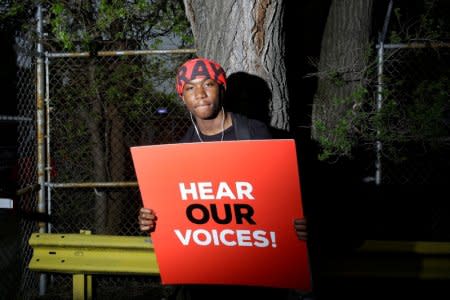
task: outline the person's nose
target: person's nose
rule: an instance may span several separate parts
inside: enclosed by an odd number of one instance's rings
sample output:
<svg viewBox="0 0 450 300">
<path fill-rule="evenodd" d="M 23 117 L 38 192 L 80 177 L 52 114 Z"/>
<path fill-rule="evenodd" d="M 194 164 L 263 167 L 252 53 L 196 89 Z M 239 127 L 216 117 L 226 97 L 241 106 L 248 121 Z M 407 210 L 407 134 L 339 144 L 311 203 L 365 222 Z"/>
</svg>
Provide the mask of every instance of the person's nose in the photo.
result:
<svg viewBox="0 0 450 300">
<path fill-rule="evenodd" d="M 199 98 L 199 99 L 203 98 L 207 96 L 206 92 L 203 86 L 201 85 L 195 88 L 195 98 Z"/>
</svg>

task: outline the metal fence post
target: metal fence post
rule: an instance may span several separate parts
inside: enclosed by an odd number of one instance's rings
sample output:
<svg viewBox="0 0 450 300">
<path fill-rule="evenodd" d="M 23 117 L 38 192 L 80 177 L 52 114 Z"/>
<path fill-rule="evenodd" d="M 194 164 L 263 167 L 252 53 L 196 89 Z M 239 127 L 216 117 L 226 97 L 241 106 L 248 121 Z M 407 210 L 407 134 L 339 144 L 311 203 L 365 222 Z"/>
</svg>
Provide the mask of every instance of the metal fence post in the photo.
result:
<svg viewBox="0 0 450 300">
<path fill-rule="evenodd" d="M 378 52 L 377 81 L 377 89 L 376 112 L 378 113 L 381 111 L 383 98 L 383 85 L 382 87 L 383 81 L 383 63 L 384 47 L 384 43 L 380 41 L 379 46 Z M 381 177 L 382 171 L 381 160 L 382 142 L 377 138 L 375 146 L 376 155 L 375 170 L 375 183 L 377 186 L 381 184 Z M 380 134 L 379 129 L 377 129 L 377 136 Z"/>
<path fill-rule="evenodd" d="M 393 0 L 390 0 L 387 10 L 381 34 L 379 38 L 378 50 L 377 71 L 377 93 L 376 112 L 380 113 L 382 107 L 383 95 L 383 77 L 383 67 L 384 59 L 383 61 L 384 51 L 384 41 L 385 41 L 390 19 L 391 14 L 393 6 Z M 377 139 L 375 143 L 376 158 L 375 167 L 375 183 L 377 186 L 381 184 L 381 178 L 382 174 L 381 165 L 381 160 L 382 142 L 378 139 L 380 132 L 377 128 Z"/>
<path fill-rule="evenodd" d="M 46 213 L 46 209 L 45 192 L 44 188 L 45 184 L 45 152 L 44 137 L 45 133 L 44 128 L 45 124 L 44 107 L 44 65 L 43 56 L 42 33 L 43 29 L 42 22 L 42 5 L 38 3 L 36 14 L 37 28 L 36 28 L 38 37 L 37 48 L 36 82 L 36 99 L 37 113 L 36 117 L 37 127 L 37 171 L 38 183 L 41 188 L 38 193 L 38 213 Z M 39 294 L 44 295 L 46 291 L 46 274 L 40 275 Z M 39 226 L 39 230 L 42 234 L 46 232 L 46 224 L 40 221 Z"/>
</svg>

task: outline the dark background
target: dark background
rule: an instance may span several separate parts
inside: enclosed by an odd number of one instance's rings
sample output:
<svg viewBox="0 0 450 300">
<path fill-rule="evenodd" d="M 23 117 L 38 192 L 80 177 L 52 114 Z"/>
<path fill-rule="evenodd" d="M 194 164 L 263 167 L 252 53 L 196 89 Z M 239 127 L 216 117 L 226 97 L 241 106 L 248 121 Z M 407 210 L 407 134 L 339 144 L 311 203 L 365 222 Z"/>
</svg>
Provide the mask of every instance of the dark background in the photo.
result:
<svg viewBox="0 0 450 300">
<path fill-rule="evenodd" d="M 440 193 L 445 193 L 444 185 L 448 182 L 450 172 L 439 168 L 434 181 L 419 185 L 385 185 L 377 188 L 373 183 L 365 183 L 364 178 L 374 175 L 374 151 L 368 149 L 356 150 L 353 158 L 344 158 L 331 162 L 323 162 L 316 159 L 320 150 L 317 144 L 310 139 L 311 110 L 313 98 L 317 85 L 317 80 L 312 77 L 306 78 L 304 76 L 317 70 L 307 62 L 307 57 L 319 57 L 321 40 L 331 0 L 307 0 L 303 1 L 286 1 L 285 27 L 286 31 L 286 60 L 292 128 L 290 133 L 275 132 L 276 137 L 294 137 L 298 145 L 299 166 L 306 212 L 323 239 L 327 236 L 340 239 L 345 238 L 356 240 L 371 238 L 382 239 L 408 239 L 417 240 L 450 239 L 447 231 L 437 233 L 432 231 L 433 211 L 446 209 Z M 1 46 L 0 51 L 1 64 L 0 73 L 0 88 L 1 94 L 0 115 L 17 116 L 16 97 L 17 72 L 14 45 L 13 31 L 0 31 Z M 17 148 L 17 121 L 0 121 L 0 144 L 2 164 L 0 170 L 0 191 L 3 195 L 14 193 L 15 185 L 11 176 Z M 389 0 L 376 0 L 374 4 L 372 39 L 375 45 L 382 28 Z M 400 8 L 405 20 L 413 19 L 423 11 L 423 0 L 410 1 L 396 0 L 393 5 Z M 250 94 L 255 99 L 263 99 L 271 95 L 262 81 L 254 76 L 243 73 L 230 76 L 229 81 L 239 83 L 243 79 L 263 88 L 256 89 L 257 93 Z M 450 12 L 450 1 L 442 1 L 440 12 L 444 15 Z M 252 107 L 251 117 L 256 117 L 264 113 Z M 230 83 L 231 88 L 230 93 L 243 88 Z M 392 16 L 389 29 L 395 28 L 395 20 Z M 232 96 L 239 99 L 236 93 Z"/>
<path fill-rule="evenodd" d="M 318 80 L 311 78 L 305 78 L 305 75 L 316 71 L 307 61 L 306 57 L 319 57 L 321 40 L 331 0 L 312 0 L 292 1 L 286 0 L 286 61 L 291 113 L 291 133 L 275 133 L 281 137 L 295 137 L 298 148 L 298 157 L 304 208 L 309 223 L 313 271 L 320 267 L 320 263 L 338 253 L 350 253 L 366 239 L 395 240 L 421 240 L 450 241 L 450 227 L 448 219 L 449 211 L 446 202 L 448 196 L 449 170 L 436 165 L 438 173 L 434 176 L 435 180 L 421 184 L 397 184 L 377 186 L 372 183 L 365 182 L 364 178 L 374 175 L 374 152 L 366 149 L 356 151 L 352 158 L 342 158 L 333 162 L 324 162 L 316 159 L 320 150 L 317 144 L 310 139 L 311 107 Z M 0 115 L 17 116 L 16 99 L 17 74 L 13 33 L 3 30 L 0 34 L 0 90 L 1 94 Z M 371 285 L 357 281 L 345 282 L 335 281 L 329 282 L 321 278 L 314 278 L 316 285 L 326 287 L 327 293 L 338 291 L 338 296 L 351 296 L 349 291 L 367 288 L 372 289 L 376 284 L 383 287 L 372 297 L 381 299 L 384 291 L 396 285 L 399 296 L 415 296 L 420 287 L 420 295 L 426 297 L 430 291 L 444 291 L 443 286 L 435 282 L 412 289 L 415 283 L 410 281 L 392 281 L 373 280 Z M 17 145 L 17 121 L 0 121 L 0 145 L 2 162 L 0 166 L 0 196 L 12 195 L 16 187 L 11 176 L 15 160 Z M 375 0 L 372 37 L 375 44 L 382 27 L 389 0 Z M 396 0 L 394 5 L 401 8 L 403 15 L 413 18 L 421 12 L 423 1 Z M 243 74 L 235 74 L 238 80 L 243 77 L 260 85 L 259 79 Z M 449 15 L 450 0 L 441 13 Z M 260 97 L 264 98 L 267 92 L 263 89 Z"/>
</svg>

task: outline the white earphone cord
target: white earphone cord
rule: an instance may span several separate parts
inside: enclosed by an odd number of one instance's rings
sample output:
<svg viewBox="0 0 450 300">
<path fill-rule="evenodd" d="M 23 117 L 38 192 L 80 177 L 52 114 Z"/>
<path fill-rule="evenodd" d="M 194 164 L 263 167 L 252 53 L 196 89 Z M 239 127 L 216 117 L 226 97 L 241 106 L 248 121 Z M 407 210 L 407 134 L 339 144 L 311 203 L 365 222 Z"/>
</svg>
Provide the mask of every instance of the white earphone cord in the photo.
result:
<svg viewBox="0 0 450 300">
<path fill-rule="evenodd" d="M 195 130 L 198 137 L 201 142 L 204 142 L 202 138 L 201 137 L 200 133 L 192 116 L 192 114 L 190 111 L 190 115 L 191 121 L 193 124 Z M 222 111 L 223 115 L 222 122 L 222 128 L 221 139 L 220 141 L 222 142 L 224 138 L 224 131 L 225 114 L 223 106 L 222 107 Z"/>
</svg>

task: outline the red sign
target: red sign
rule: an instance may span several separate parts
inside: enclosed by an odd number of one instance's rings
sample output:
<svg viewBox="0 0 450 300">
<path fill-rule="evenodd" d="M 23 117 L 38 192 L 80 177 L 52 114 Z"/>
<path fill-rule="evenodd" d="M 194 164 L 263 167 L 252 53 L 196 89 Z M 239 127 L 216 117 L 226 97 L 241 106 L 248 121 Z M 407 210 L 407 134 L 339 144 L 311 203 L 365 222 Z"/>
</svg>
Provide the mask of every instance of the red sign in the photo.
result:
<svg viewBox="0 0 450 300">
<path fill-rule="evenodd" d="M 311 282 L 306 243 L 297 239 L 293 224 L 295 219 L 303 216 L 295 144 L 294 140 L 254 140 L 250 141 L 235 141 L 179 144 L 133 147 L 131 151 L 144 206 L 154 210 L 158 219 L 152 238 L 163 284 L 222 284 L 263 286 L 300 289 L 306 291 L 311 290 Z"/>
</svg>

